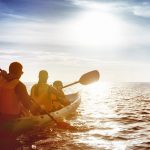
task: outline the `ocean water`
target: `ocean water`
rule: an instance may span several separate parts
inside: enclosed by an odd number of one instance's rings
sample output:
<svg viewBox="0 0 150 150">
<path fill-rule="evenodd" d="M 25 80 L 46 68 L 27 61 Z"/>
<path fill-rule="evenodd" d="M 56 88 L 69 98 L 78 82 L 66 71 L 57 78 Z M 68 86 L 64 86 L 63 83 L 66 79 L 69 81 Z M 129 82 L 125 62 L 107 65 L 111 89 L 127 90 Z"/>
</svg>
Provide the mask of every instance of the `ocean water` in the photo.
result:
<svg viewBox="0 0 150 150">
<path fill-rule="evenodd" d="M 70 93 L 75 92 L 79 90 L 81 94 L 82 101 L 75 115 L 71 116 L 68 121 L 78 129 L 75 131 L 66 130 L 55 128 L 46 127 L 33 131 L 31 131 L 18 137 L 18 141 L 21 143 L 18 148 L 25 150 L 31 149 L 44 150 L 146 150 L 150 149 L 150 83 L 107 83 L 99 82 L 94 84 L 86 86 L 73 86 L 65 90 L 66 93 Z M 31 84 L 28 84 L 28 90 L 30 91 Z"/>
</svg>

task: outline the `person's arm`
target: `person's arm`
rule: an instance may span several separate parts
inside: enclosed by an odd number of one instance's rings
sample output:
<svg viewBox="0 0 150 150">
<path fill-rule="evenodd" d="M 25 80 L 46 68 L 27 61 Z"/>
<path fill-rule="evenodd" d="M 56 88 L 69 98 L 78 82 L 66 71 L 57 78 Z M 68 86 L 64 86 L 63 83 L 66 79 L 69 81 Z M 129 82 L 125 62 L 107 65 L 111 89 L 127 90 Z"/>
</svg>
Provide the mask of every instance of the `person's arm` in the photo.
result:
<svg viewBox="0 0 150 150">
<path fill-rule="evenodd" d="M 16 87 L 15 90 L 18 97 L 18 98 L 26 109 L 30 109 L 31 104 L 32 106 L 31 98 L 28 94 L 26 87 L 22 82 L 19 82 Z"/>
<path fill-rule="evenodd" d="M 19 82 L 18 85 L 17 84 L 15 91 L 16 89 L 16 94 L 17 94 L 19 99 L 23 105 L 28 111 L 29 109 L 31 113 L 35 115 L 37 115 L 43 113 L 43 112 L 40 106 L 35 102 L 34 101 L 28 94 L 26 87 L 22 82 Z"/>
<path fill-rule="evenodd" d="M 65 96 L 62 90 L 56 90 L 54 87 L 50 86 L 49 89 L 50 92 L 58 96 L 59 97 L 65 97 Z"/>
</svg>

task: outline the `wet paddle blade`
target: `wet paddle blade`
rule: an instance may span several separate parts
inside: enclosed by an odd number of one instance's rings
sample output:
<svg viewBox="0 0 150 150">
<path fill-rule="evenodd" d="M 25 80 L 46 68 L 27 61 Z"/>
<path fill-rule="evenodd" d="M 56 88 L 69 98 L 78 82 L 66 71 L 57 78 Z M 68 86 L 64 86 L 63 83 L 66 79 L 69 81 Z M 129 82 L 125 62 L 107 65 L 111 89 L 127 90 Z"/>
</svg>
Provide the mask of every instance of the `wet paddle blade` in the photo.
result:
<svg viewBox="0 0 150 150">
<path fill-rule="evenodd" d="M 80 81 L 79 79 L 79 83 L 83 84 L 84 85 L 85 85 L 95 82 L 99 80 L 100 76 L 99 72 L 96 70 L 92 71 L 91 71 L 81 76 Z"/>
<path fill-rule="evenodd" d="M 87 73 L 86 73 L 81 76 L 79 81 L 76 81 L 72 83 L 66 85 L 61 88 L 65 88 L 73 85 L 79 83 L 85 85 L 87 85 L 91 83 L 95 82 L 99 80 L 100 76 L 99 72 L 96 70 L 92 71 L 91 71 Z"/>
</svg>

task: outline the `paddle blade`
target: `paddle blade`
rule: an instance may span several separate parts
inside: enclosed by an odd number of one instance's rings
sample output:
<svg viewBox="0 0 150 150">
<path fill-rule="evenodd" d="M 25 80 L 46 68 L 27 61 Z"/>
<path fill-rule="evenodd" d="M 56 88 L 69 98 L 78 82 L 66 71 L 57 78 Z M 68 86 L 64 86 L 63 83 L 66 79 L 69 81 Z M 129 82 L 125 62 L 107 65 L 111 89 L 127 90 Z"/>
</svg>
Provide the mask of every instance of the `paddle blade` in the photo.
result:
<svg viewBox="0 0 150 150">
<path fill-rule="evenodd" d="M 84 85 L 85 85 L 95 82 L 99 80 L 100 76 L 99 72 L 96 70 L 92 71 L 91 71 L 81 76 L 80 81 L 79 79 L 79 83 L 83 84 Z"/>
</svg>

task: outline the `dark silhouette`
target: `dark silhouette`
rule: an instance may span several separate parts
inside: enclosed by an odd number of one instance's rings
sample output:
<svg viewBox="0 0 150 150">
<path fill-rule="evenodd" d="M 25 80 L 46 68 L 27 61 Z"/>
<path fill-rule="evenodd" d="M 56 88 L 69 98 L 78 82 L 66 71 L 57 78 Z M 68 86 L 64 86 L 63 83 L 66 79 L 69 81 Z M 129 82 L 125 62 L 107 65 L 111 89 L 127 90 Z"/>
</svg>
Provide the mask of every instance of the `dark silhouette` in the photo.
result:
<svg viewBox="0 0 150 150">
<path fill-rule="evenodd" d="M 19 79 L 23 73 L 22 68 L 23 70 L 23 66 L 18 62 L 14 62 L 10 64 L 9 69 L 9 73 L 3 70 L 0 70 L 0 126 L 0 144 L 5 150 L 5 146 L 12 146 L 11 148 L 12 150 L 14 145 L 15 147 L 15 140 L 17 135 L 14 133 L 15 134 L 9 133 L 6 129 L 6 131 L 2 128 L 3 124 L 12 119 L 18 118 L 18 117 L 22 116 L 25 111 L 29 113 L 29 111 L 35 114 L 35 109 L 39 109 L 31 102 L 31 97 L 28 95 L 26 87 Z M 10 144 L 11 142 L 12 144 L 12 145 Z"/>
<path fill-rule="evenodd" d="M 63 84 L 62 81 L 58 80 L 56 80 L 53 84 L 53 86 L 57 91 L 56 97 L 57 101 L 63 105 L 64 106 L 69 105 L 70 104 L 68 100 L 66 98 L 64 93 L 62 89 L 63 88 Z"/>
<path fill-rule="evenodd" d="M 60 85 L 58 88 L 57 81 L 53 84 L 56 86 L 52 86 L 47 83 L 48 77 L 48 72 L 45 70 L 41 70 L 39 73 L 39 80 L 37 84 L 34 84 L 32 88 L 31 89 L 31 97 L 44 109 L 49 112 L 58 110 L 64 107 L 64 104 L 59 101 L 60 97 L 63 98 L 61 97 L 65 98 L 65 97 L 64 93 L 59 89 L 63 86 L 60 87 Z M 61 84 L 62 85 L 62 81 Z"/>
<path fill-rule="evenodd" d="M 38 83 L 33 85 L 31 89 L 31 96 L 34 100 L 35 101 L 43 108 L 47 110 L 47 111 L 51 111 L 52 109 L 52 105 L 51 101 L 50 94 L 52 90 L 52 88 L 48 83 L 47 85 L 48 76 L 48 72 L 45 70 L 41 70 L 39 73 L 39 79 Z"/>
</svg>

